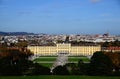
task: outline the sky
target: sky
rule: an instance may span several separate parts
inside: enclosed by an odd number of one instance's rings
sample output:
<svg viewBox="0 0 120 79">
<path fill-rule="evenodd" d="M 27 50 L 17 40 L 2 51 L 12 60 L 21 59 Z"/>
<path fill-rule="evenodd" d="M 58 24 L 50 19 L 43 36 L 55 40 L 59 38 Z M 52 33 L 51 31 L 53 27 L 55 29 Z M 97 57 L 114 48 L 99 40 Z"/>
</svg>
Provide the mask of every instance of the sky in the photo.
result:
<svg viewBox="0 0 120 79">
<path fill-rule="evenodd" d="M 37 33 L 56 34 L 102 34 L 107 32 L 111 34 L 120 34 L 120 0 L 0 0 L 0 31 L 9 32 L 28 32 Z"/>
</svg>

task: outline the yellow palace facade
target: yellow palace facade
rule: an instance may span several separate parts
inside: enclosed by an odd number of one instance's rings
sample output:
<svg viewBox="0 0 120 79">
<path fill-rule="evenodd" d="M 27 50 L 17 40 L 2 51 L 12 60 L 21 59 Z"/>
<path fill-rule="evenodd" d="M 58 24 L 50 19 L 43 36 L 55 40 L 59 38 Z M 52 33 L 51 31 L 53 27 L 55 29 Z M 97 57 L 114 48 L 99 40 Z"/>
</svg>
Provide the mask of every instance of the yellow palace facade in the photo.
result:
<svg viewBox="0 0 120 79">
<path fill-rule="evenodd" d="M 60 53 L 65 54 L 69 54 L 67 55 L 74 56 L 72 55 L 76 56 L 81 55 L 86 56 L 93 55 L 93 53 L 97 51 L 101 51 L 101 46 L 99 45 L 95 45 L 91 46 L 87 45 L 89 46 L 73 46 L 69 43 L 59 43 L 54 46 L 28 46 L 27 49 L 29 49 L 32 53 L 33 51 L 34 55 L 45 56 L 49 56 L 47 55 L 51 56 L 55 56 L 59 54 Z"/>
</svg>

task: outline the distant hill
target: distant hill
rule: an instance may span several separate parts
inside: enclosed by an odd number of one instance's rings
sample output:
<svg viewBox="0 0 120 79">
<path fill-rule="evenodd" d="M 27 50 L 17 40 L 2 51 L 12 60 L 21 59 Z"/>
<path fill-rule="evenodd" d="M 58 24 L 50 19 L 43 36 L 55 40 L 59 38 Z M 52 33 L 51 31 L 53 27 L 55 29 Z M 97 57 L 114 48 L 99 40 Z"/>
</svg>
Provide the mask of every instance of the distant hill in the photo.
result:
<svg viewBox="0 0 120 79">
<path fill-rule="evenodd" d="M 33 33 L 21 32 L 1 32 L 0 30 L 0 35 L 5 35 L 3 36 L 8 35 L 36 35 Z"/>
</svg>

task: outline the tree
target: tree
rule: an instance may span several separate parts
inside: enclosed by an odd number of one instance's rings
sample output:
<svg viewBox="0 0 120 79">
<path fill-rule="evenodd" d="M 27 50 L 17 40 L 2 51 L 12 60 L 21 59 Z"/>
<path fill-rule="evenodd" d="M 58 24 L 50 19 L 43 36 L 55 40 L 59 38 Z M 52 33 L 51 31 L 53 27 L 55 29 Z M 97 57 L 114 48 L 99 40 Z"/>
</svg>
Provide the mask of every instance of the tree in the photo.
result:
<svg viewBox="0 0 120 79">
<path fill-rule="evenodd" d="M 69 71 L 70 75 L 79 75 L 80 73 L 79 74 L 79 69 L 77 65 L 74 63 L 68 63 L 64 65 L 67 69 Z"/>
<path fill-rule="evenodd" d="M 80 59 L 78 62 L 79 74 L 82 75 L 88 75 L 89 69 L 89 65 L 91 64 L 87 63 L 84 63 L 83 60 Z"/>
<path fill-rule="evenodd" d="M 65 66 L 58 66 L 53 69 L 53 74 L 56 75 L 69 75 L 69 72 Z"/>
<path fill-rule="evenodd" d="M 32 53 L 28 50 L 24 48 L 19 48 L 21 49 L 15 48 L 11 48 L 1 47 L 0 50 L 0 75 L 49 75 L 50 73 L 50 69 L 41 65 L 37 63 L 33 63 L 33 61 L 28 60 L 28 57 L 32 55 Z"/>
<path fill-rule="evenodd" d="M 113 65 L 112 62 L 108 56 L 103 53 L 105 52 L 95 52 L 92 57 L 90 63 L 90 75 L 111 75 L 113 69 Z"/>
<path fill-rule="evenodd" d="M 15 45 L 18 47 L 27 47 L 28 46 L 28 42 L 26 41 L 20 41 Z"/>
<path fill-rule="evenodd" d="M 45 67 L 37 63 L 33 63 L 35 64 L 33 65 L 31 71 L 33 71 L 29 74 L 34 75 L 50 75 L 50 69 L 47 67 Z"/>
<path fill-rule="evenodd" d="M 113 42 L 113 46 L 120 46 L 120 41 L 116 40 Z"/>
<path fill-rule="evenodd" d="M 105 52 L 106 55 L 109 56 L 112 61 L 114 69 L 116 70 L 114 71 L 118 71 L 116 72 L 120 71 L 120 52 L 115 52 L 113 53 L 109 52 Z"/>
<path fill-rule="evenodd" d="M 2 48 L 0 48 L 1 49 L 0 56 L 0 75 L 22 75 L 28 68 L 29 70 L 30 64 L 34 63 L 30 61 L 29 62 L 28 57 L 32 55 L 32 53 L 31 52 L 26 50 L 27 51 L 16 49 Z"/>
<path fill-rule="evenodd" d="M 109 45 L 109 41 L 108 43 L 107 41 L 103 43 L 102 46 L 103 47 L 108 47 Z"/>
<path fill-rule="evenodd" d="M 66 36 L 65 43 L 69 43 L 69 36 Z"/>
</svg>

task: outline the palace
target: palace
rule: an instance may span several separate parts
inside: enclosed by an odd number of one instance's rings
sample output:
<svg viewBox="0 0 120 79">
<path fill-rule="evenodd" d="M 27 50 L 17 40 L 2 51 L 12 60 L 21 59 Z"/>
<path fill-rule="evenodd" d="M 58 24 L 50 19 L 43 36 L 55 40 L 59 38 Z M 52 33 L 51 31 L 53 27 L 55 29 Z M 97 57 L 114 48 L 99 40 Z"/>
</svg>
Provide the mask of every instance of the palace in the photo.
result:
<svg viewBox="0 0 120 79">
<path fill-rule="evenodd" d="M 61 53 L 62 54 L 67 54 L 71 56 L 77 56 L 81 55 L 85 56 L 89 56 L 93 55 L 93 53 L 97 51 L 101 51 L 101 46 L 99 45 L 89 45 L 85 46 L 87 45 L 79 46 L 73 46 L 69 43 L 59 43 L 54 46 L 28 46 L 27 49 L 29 49 L 32 53 L 33 51 L 34 55 L 45 56 L 56 56 Z"/>
</svg>

